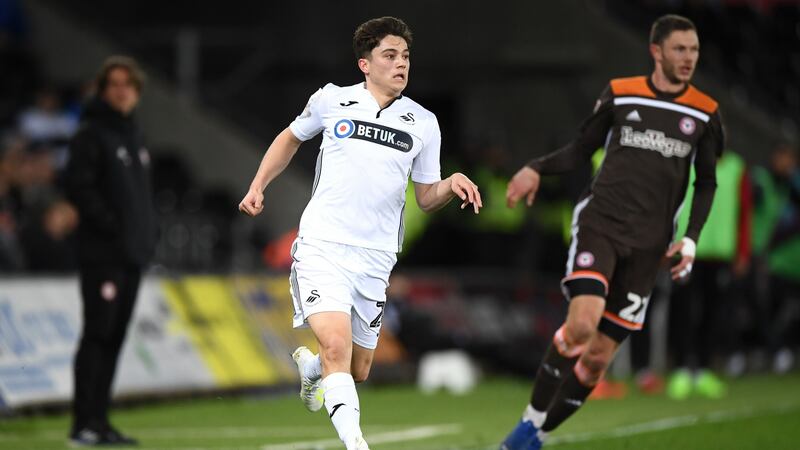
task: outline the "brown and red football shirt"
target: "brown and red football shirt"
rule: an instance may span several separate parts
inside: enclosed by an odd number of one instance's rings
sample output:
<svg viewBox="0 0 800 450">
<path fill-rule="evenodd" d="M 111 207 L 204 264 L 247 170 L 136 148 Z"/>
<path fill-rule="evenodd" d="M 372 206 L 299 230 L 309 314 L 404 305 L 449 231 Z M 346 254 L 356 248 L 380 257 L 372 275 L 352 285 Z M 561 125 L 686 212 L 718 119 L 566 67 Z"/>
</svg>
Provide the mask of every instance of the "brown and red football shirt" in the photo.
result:
<svg viewBox="0 0 800 450">
<path fill-rule="evenodd" d="M 715 166 L 724 146 L 724 132 L 717 102 L 690 84 L 681 92 L 673 94 L 658 91 L 647 76 L 613 79 L 597 101 L 593 114 L 582 125 L 577 138 L 559 150 L 530 162 L 529 166 L 544 175 L 568 171 L 589 158 L 598 148 L 605 147 L 606 154 L 602 165 L 576 207 L 575 225 L 591 228 L 633 248 L 659 248 L 668 245 L 674 234 L 675 221 L 684 200 L 691 164 L 696 170 L 695 193 L 686 235 L 696 241 L 709 213 L 716 185 Z"/>
</svg>

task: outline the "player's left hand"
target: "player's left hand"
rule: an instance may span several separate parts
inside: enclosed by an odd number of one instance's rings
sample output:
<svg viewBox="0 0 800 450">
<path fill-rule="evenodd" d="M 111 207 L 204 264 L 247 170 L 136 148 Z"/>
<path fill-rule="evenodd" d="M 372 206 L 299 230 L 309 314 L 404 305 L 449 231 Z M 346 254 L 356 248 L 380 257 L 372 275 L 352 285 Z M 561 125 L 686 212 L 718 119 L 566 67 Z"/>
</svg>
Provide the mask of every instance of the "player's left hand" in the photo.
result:
<svg viewBox="0 0 800 450">
<path fill-rule="evenodd" d="M 681 260 L 674 266 L 670 270 L 672 279 L 677 280 L 687 278 L 691 272 L 693 263 L 695 258 L 696 248 L 695 242 L 690 237 L 685 237 L 670 246 L 666 254 L 669 259 L 680 252 Z"/>
<path fill-rule="evenodd" d="M 464 209 L 468 204 L 472 204 L 475 214 L 478 214 L 480 209 L 482 206 L 482 200 L 478 188 L 479 187 L 463 174 L 459 172 L 452 174 L 450 178 L 451 190 L 462 200 L 461 209 Z"/>
</svg>

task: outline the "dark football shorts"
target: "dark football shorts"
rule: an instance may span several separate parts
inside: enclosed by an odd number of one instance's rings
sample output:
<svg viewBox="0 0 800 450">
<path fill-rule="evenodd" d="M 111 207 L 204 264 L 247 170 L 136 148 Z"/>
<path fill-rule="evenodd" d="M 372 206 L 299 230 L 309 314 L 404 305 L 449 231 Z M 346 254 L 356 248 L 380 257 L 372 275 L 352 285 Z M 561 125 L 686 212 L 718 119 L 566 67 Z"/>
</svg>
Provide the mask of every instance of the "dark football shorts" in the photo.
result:
<svg viewBox="0 0 800 450">
<path fill-rule="evenodd" d="M 616 341 L 621 342 L 633 331 L 641 330 L 645 319 L 648 303 L 665 250 L 646 250 L 631 248 L 615 242 L 603 234 L 584 226 L 574 230 L 568 257 L 566 275 L 562 281 L 562 289 L 568 300 L 580 295 L 594 295 L 604 297 L 606 301 L 605 310 L 598 329 Z"/>
</svg>

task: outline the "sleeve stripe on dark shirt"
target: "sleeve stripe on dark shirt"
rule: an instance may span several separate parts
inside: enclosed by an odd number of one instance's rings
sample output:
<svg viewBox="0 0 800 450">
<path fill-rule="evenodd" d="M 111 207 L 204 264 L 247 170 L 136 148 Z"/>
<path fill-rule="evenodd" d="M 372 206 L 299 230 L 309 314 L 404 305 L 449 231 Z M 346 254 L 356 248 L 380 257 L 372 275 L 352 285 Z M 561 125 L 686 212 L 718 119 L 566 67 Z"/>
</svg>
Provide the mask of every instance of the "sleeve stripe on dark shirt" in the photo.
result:
<svg viewBox="0 0 800 450">
<path fill-rule="evenodd" d="M 710 121 L 710 116 L 705 113 L 689 107 L 665 101 L 638 97 L 616 97 L 614 100 L 614 105 L 625 105 L 634 104 L 670 110 L 690 115 L 705 122 Z"/>
</svg>

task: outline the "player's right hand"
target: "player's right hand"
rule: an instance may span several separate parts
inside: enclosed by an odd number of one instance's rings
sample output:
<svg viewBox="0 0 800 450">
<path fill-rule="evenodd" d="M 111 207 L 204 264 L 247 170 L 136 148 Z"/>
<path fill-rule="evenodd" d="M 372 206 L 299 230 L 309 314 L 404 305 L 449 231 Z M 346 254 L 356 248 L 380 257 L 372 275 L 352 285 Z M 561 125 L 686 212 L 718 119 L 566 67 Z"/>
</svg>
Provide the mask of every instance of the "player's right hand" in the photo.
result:
<svg viewBox="0 0 800 450">
<path fill-rule="evenodd" d="M 244 213 L 252 217 L 254 217 L 260 213 L 263 209 L 263 199 L 264 197 L 262 192 L 255 190 L 249 190 L 239 205 L 239 210 Z"/>
<path fill-rule="evenodd" d="M 683 237 L 682 239 L 670 245 L 666 254 L 669 259 L 680 253 L 681 257 L 680 261 L 670 269 L 672 280 L 685 280 L 690 275 L 695 258 L 696 250 L 696 243 L 690 237 Z"/>
<path fill-rule="evenodd" d="M 526 204 L 529 208 L 533 203 L 540 184 L 540 174 L 526 165 L 513 176 L 508 185 L 506 194 L 507 204 L 508 208 L 513 208 L 522 197 L 526 197 Z"/>
</svg>

